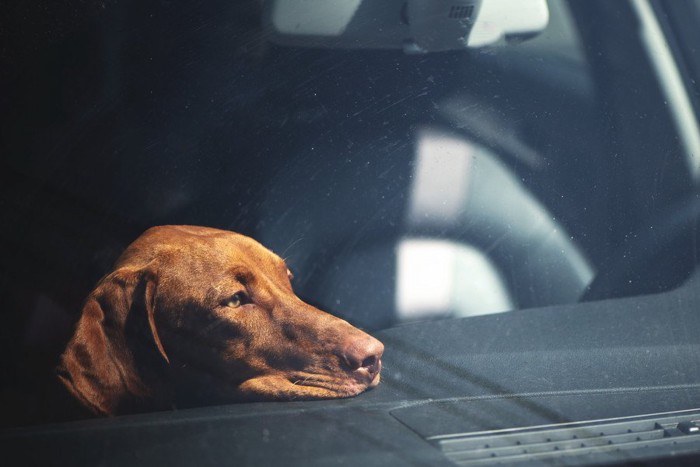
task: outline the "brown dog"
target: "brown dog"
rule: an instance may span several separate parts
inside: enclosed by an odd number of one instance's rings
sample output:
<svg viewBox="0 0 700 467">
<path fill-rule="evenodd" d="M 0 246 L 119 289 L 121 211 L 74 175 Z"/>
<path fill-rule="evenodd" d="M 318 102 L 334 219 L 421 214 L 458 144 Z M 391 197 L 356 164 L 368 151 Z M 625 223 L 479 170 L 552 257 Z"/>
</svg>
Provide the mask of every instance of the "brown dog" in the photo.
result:
<svg viewBox="0 0 700 467">
<path fill-rule="evenodd" d="M 58 370 L 59 378 L 72 395 L 95 414 L 110 415 L 234 401 L 311 399 L 322 399 L 354 396 L 379 384 L 383 344 L 349 324 L 301 301 L 292 291 L 291 276 L 283 260 L 251 238 L 231 232 L 196 226 L 163 226 L 151 228 L 130 245 L 117 261 L 114 271 L 104 277 L 87 299 L 74 335 L 61 358 Z"/>
</svg>

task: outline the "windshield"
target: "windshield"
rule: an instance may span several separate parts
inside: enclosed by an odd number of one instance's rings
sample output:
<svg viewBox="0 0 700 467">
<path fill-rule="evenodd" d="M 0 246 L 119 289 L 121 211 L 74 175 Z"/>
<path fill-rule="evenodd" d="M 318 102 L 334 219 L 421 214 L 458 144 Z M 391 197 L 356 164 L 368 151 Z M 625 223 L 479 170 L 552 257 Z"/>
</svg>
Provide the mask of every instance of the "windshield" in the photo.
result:
<svg viewBox="0 0 700 467">
<path fill-rule="evenodd" d="M 377 41 L 311 44 L 306 37 L 274 36 L 269 20 L 271 2 L 213 2 L 207 5 L 166 2 L 39 3 L 15 8 L 3 27 L 2 168 L 5 264 L 1 283 L 11 320 L 3 329 L 3 365 L 13 377 L 2 384 L 10 427 L 38 420 L 48 377 L 73 333 L 86 298 L 130 243 L 151 226 L 196 225 L 234 231 L 253 238 L 280 257 L 291 271 L 293 292 L 307 304 L 341 318 L 367 333 L 438 320 L 498 316 L 619 297 L 639 297 L 673 290 L 688 281 L 696 265 L 695 194 L 698 95 L 693 58 L 680 32 L 666 49 L 670 62 L 660 62 L 659 33 L 639 19 L 656 12 L 629 6 L 607 7 L 610 20 L 598 21 L 584 3 L 549 0 L 541 29 L 456 49 L 430 51 L 413 44 L 379 48 Z M 383 27 L 408 28 L 413 9 L 387 23 L 379 16 L 364 18 Z M 463 20 L 478 10 L 456 10 L 450 13 Z"/>
</svg>

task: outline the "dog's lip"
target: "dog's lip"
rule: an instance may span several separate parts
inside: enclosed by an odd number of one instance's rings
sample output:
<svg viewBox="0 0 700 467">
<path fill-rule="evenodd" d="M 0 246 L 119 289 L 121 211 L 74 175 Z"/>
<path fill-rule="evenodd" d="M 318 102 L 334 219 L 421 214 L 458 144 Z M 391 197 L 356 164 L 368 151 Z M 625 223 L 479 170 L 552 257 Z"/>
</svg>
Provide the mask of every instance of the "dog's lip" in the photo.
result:
<svg viewBox="0 0 700 467">
<path fill-rule="evenodd" d="M 382 363 L 380 358 L 376 364 L 375 369 L 371 370 L 367 368 L 363 368 L 357 369 L 344 375 L 311 374 L 297 375 L 289 380 L 293 385 L 319 388 L 324 389 L 336 394 L 340 397 L 354 396 L 379 385 L 381 378 Z"/>
<path fill-rule="evenodd" d="M 350 379 L 345 381 L 332 383 L 328 381 L 310 379 L 306 379 L 292 384 L 296 386 L 315 388 L 326 390 L 330 394 L 323 398 L 351 397 L 361 393 L 370 387 L 370 386 L 365 383 L 361 383 L 354 379 Z"/>
</svg>

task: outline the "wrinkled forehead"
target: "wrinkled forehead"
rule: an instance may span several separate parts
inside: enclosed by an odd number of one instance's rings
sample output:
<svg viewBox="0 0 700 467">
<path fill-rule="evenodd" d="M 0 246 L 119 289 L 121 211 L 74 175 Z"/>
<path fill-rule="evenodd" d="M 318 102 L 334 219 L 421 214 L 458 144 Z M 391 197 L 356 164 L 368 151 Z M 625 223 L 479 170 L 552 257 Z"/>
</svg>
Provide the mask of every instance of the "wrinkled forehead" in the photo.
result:
<svg viewBox="0 0 700 467">
<path fill-rule="evenodd" d="M 229 272 L 232 268 L 244 272 L 247 268 L 250 272 L 261 271 L 274 271 L 284 267 L 284 263 L 282 259 L 271 251 L 253 239 L 239 234 L 225 232 L 220 235 L 200 236 L 184 236 L 179 244 L 179 252 L 170 259 L 176 263 L 189 265 L 196 269 L 200 268 L 205 270 L 210 267 L 218 271 Z"/>
<path fill-rule="evenodd" d="M 252 238 L 232 232 L 205 228 L 170 227 L 150 230 L 130 246 L 122 260 L 134 260 L 138 262 L 149 262 L 154 261 L 160 265 L 160 273 L 176 273 L 194 276 L 206 276 L 211 279 L 220 274 L 229 274 L 233 270 L 252 273 L 261 272 L 286 271 L 285 263 L 281 258 Z"/>
<path fill-rule="evenodd" d="M 201 259 L 205 261 L 208 259 L 209 252 L 213 251 L 218 260 L 222 261 L 222 266 L 228 266 L 258 270 L 266 270 L 277 271 L 281 269 L 286 271 L 286 266 L 282 258 L 258 242 L 251 238 L 239 234 L 227 232 L 227 235 L 212 238 L 211 250 L 204 245 L 200 245 L 203 251 Z"/>
</svg>

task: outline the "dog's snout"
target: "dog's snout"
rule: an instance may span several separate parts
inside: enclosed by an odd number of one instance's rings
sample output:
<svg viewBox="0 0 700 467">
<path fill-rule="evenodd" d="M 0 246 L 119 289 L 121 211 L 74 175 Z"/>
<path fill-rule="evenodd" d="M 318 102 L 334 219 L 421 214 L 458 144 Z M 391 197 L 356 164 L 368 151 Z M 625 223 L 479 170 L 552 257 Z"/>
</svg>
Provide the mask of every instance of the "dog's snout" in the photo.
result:
<svg viewBox="0 0 700 467">
<path fill-rule="evenodd" d="M 380 360 L 384 350 L 383 344 L 375 338 L 367 335 L 347 342 L 342 350 L 342 355 L 344 362 L 348 367 L 352 371 L 364 369 L 372 376 L 376 375 L 380 370 L 381 366 Z"/>
</svg>

